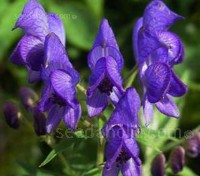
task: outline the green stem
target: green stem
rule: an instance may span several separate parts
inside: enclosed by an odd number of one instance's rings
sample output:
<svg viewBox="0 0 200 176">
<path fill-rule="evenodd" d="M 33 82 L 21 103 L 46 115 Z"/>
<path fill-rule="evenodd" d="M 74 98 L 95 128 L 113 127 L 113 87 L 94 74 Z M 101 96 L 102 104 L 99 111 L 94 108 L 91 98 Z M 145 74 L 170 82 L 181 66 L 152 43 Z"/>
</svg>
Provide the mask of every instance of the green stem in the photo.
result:
<svg viewBox="0 0 200 176">
<path fill-rule="evenodd" d="M 125 84 L 125 88 L 126 88 L 130 87 L 135 79 L 136 76 L 138 72 L 137 67 L 137 65 L 135 65 L 130 71 L 127 75 L 124 80 Z"/>
<path fill-rule="evenodd" d="M 77 83 L 77 88 L 84 94 L 86 95 L 86 89 L 79 83 L 78 85 Z"/>
<path fill-rule="evenodd" d="M 179 145 L 185 142 L 185 141 L 186 140 L 184 136 L 183 138 L 177 141 L 173 142 L 163 149 L 163 152 L 165 152 L 171 149 L 172 149 L 178 145 Z M 192 132 L 196 132 L 200 130 L 200 125 L 198 126 L 194 129 L 193 128 Z"/>
<path fill-rule="evenodd" d="M 185 139 L 181 139 L 181 140 L 174 142 L 173 142 L 165 147 L 162 151 L 163 152 L 164 152 L 168 151 L 181 144 L 185 141 Z"/>
<path fill-rule="evenodd" d="M 105 141 L 103 135 L 101 133 L 100 129 L 101 129 L 103 125 L 103 120 L 102 122 L 101 118 L 98 118 L 99 133 L 99 137 L 97 149 L 97 166 L 100 167 L 103 165 L 104 159 L 104 151 Z"/>
</svg>

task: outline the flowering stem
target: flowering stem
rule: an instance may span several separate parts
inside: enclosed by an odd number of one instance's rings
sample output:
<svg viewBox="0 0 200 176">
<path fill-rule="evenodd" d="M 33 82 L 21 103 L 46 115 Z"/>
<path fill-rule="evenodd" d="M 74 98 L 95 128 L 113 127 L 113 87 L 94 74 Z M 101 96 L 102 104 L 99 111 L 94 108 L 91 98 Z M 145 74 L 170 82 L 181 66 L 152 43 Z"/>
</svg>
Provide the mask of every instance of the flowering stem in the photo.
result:
<svg viewBox="0 0 200 176">
<path fill-rule="evenodd" d="M 139 67 L 136 65 L 130 70 L 130 71 L 127 75 L 125 79 L 124 80 L 125 84 L 125 88 L 127 88 L 131 86 L 138 72 L 137 68 Z"/>
<path fill-rule="evenodd" d="M 178 145 L 182 144 L 183 143 L 184 143 L 187 138 L 183 137 L 183 138 L 170 144 L 162 150 L 164 151 L 162 152 L 165 152 L 177 146 Z M 200 125 L 198 126 L 194 129 L 191 131 L 191 135 L 194 134 L 192 132 L 195 132 L 200 130 Z"/>
<path fill-rule="evenodd" d="M 101 130 L 100 130 L 102 127 L 104 123 L 103 122 L 101 118 L 98 118 L 99 135 L 98 145 L 97 152 L 97 166 L 100 166 L 98 167 L 102 166 L 102 165 L 104 161 L 104 149 L 105 141 L 103 135 L 101 134 Z"/>
<path fill-rule="evenodd" d="M 86 95 L 86 89 L 79 83 L 78 85 L 77 83 L 77 88 L 84 94 Z"/>
</svg>

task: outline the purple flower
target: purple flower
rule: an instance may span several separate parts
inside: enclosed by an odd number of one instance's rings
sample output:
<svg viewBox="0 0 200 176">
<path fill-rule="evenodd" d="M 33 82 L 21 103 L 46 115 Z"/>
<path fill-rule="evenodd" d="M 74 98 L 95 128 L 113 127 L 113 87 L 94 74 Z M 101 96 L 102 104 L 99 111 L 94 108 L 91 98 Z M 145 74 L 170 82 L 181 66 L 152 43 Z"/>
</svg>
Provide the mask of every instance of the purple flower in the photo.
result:
<svg viewBox="0 0 200 176">
<path fill-rule="evenodd" d="M 141 176 L 142 174 L 142 167 L 141 162 L 139 158 L 139 148 L 135 139 L 130 137 L 126 132 L 124 128 L 119 125 L 116 125 L 111 128 L 107 137 L 107 141 L 108 143 L 105 149 L 105 153 L 106 161 L 103 171 L 103 176 L 117 176 L 120 171 L 122 172 L 122 175 L 127 176 L 133 176 L 131 175 L 137 176 Z"/>
<path fill-rule="evenodd" d="M 177 77 L 173 71 L 167 64 L 159 62 L 149 65 L 143 74 L 142 72 L 142 76 L 141 80 L 143 85 L 143 94 L 144 92 L 143 101 L 143 107 L 146 124 L 147 125 L 149 125 L 149 123 L 153 115 L 153 104 L 156 104 L 155 105 L 160 112 L 168 116 L 177 117 L 179 117 L 179 111 L 175 103 L 173 102 L 172 97 L 179 97 L 184 95 L 187 91 L 187 86 Z"/>
<path fill-rule="evenodd" d="M 139 158 L 139 148 L 135 139 L 135 135 L 139 127 L 138 117 L 138 113 L 140 108 L 140 99 L 137 93 L 134 88 L 129 88 L 126 92 L 122 97 L 118 103 L 108 122 L 107 122 L 102 130 L 102 132 L 107 141 L 107 144 L 105 150 L 105 154 L 106 162 L 103 171 L 103 176 L 117 176 L 120 170 L 123 175 L 131 176 L 133 175 L 138 176 L 142 175 L 142 166 L 141 162 Z"/>
<path fill-rule="evenodd" d="M 185 149 L 181 146 L 179 146 L 174 149 L 173 150 L 170 154 L 169 161 L 169 166 L 170 166 L 173 173 L 176 174 L 182 171 L 185 165 Z"/>
<path fill-rule="evenodd" d="M 195 132 L 193 135 L 186 140 L 186 147 L 185 145 L 186 149 L 186 152 L 188 156 L 194 158 L 199 156 L 200 154 L 200 132 Z"/>
<path fill-rule="evenodd" d="M 107 19 L 103 19 L 101 24 L 96 38 L 91 51 L 88 57 L 88 64 L 92 72 L 89 81 L 90 86 L 87 91 L 87 105 L 89 116 L 92 117 L 97 115 L 101 113 L 106 107 L 108 103 L 108 98 L 111 98 L 112 102 L 116 104 L 123 93 L 122 79 L 121 75 L 121 71 L 123 67 L 123 59 L 120 52 L 112 30 L 108 23 Z"/>
<path fill-rule="evenodd" d="M 152 176 L 164 176 L 165 174 L 165 167 L 166 159 L 163 153 L 159 153 L 159 154 L 155 156 L 156 157 L 152 160 L 151 167 L 151 172 Z"/>
<path fill-rule="evenodd" d="M 45 63 L 44 50 L 44 44 L 45 38 L 48 33 L 53 32 L 59 37 L 63 44 L 65 44 L 65 33 L 64 28 L 62 22 L 58 16 L 52 13 L 46 14 L 46 13 L 41 4 L 38 3 L 37 0 L 29 0 L 27 4 L 25 6 L 22 13 L 17 21 L 15 26 L 14 29 L 19 28 L 21 28 L 25 33 L 25 34 L 19 42 L 16 47 L 10 58 L 11 62 L 15 64 L 25 65 L 29 73 L 29 81 L 32 82 L 39 80 L 40 80 L 40 71 L 42 67 Z"/>
<path fill-rule="evenodd" d="M 140 30 L 138 34 L 133 37 L 138 41 L 134 41 L 134 45 L 138 45 L 134 47 L 136 52 L 135 56 L 137 60 L 137 61 L 141 66 L 145 61 L 149 64 L 156 62 L 162 62 L 166 63 L 172 67 L 177 64 L 180 64 L 184 59 L 184 46 L 182 42 L 179 37 L 175 34 L 171 32 L 159 32 L 155 31 L 151 32 L 151 31 Z"/>
<path fill-rule="evenodd" d="M 30 111 L 31 110 L 35 107 L 36 102 L 38 99 L 38 97 L 35 91 L 30 88 L 26 87 L 21 87 L 19 91 L 19 97 L 20 95 L 21 102 L 25 109 Z"/>
<path fill-rule="evenodd" d="M 146 8 L 143 16 L 137 21 L 133 31 L 133 41 L 135 56 L 136 60 L 139 65 L 140 78 L 143 89 L 143 106 L 146 125 L 148 125 L 153 115 L 153 104 L 155 104 L 159 111 L 166 115 L 174 117 L 179 117 L 179 112 L 176 104 L 172 101 L 171 97 L 179 97 L 184 95 L 187 91 L 187 86 L 181 82 L 181 81 L 175 74 L 173 70 L 173 66 L 182 62 L 184 58 L 184 47 L 182 42 L 179 37 L 175 34 L 171 32 L 167 31 L 174 22 L 182 18 L 178 15 L 171 11 L 162 1 L 158 0 L 153 0 Z"/>
<path fill-rule="evenodd" d="M 75 88 L 79 81 L 79 74 L 74 69 L 69 61 L 67 56 L 63 45 L 57 36 L 53 32 L 46 37 L 45 44 L 45 55 L 47 59 L 45 67 L 42 71 L 42 78 L 45 83 L 45 88 L 42 94 L 42 96 L 38 106 L 39 110 L 43 112 L 48 111 L 48 115 L 46 124 L 47 132 L 49 133 L 56 128 L 62 118 L 64 122 L 70 129 L 75 130 L 79 119 L 81 115 L 81 107 L 76 98 L 76 93 Z"/>
<path fill-rule="evenodd" d="M 9 101 L 7 102 L 3 105 L 3 111 L 5 118 L 6 121 L 9 126 L 10 127 L 14 129 L 18 129 L 20 126 L 19 115 L 20 117 L 20 112 L 18 106 L 14 103 Z"/>
<path fill-rule="evenodd" d="M 34 130 L 36 134 L 36 135 L 41 136 L 46 134 L 46 119 L 44 114 L 39 111 L 38 110 L 38 109 L 34 107 L 33 109 L 32 107 L 32 115 L 34 123 Z"/>
<path fill-rule="evenodd" d="M 145 9 L 143 17 L 144 17 L 143 22 L 144 20 L 144 28 L 145 28 L 150 31 L 167 31 L 171 26 L 172 24 L 178 20 L 183 19 L 183 18 L 184 17 L 180 16 L 172 11 L 166 6 L 162 0 L 152 0 Z"/>
<path fill-rule="evenodd" d="M 158 61 L 162 60 L 162 61 L 166 62 L 171 65 L 177 64 L 183 61 L 184 55 L 184 49 L 183 44 L 178 36 L 172 32 L 168 32 L 168 29 L 178 20 L 182 19 L 184 18 L 173 12 L 160 0 L 154 0 L 149 3 L 145 10 L 143 17 L 139 18 L 135 25 L 133 33 L 133 39 L 135 56 L 138 63 Z"/>
</svg>

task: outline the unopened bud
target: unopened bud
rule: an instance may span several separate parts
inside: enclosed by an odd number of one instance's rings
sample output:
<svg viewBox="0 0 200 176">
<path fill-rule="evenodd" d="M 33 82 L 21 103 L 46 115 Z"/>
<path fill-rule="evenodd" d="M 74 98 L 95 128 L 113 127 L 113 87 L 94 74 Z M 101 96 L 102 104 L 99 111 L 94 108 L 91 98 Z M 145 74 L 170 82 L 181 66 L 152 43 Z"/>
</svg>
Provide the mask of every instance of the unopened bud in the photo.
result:
<svg viewBox="0 0 200 176">
<path fill-rule="evenodd" d="M 165 157 L 163 153 L 161 153 L 157 155 L 153 160 L 151 164 L 151 172 L 152 176 L 164 176 L 165 174 Z"/>
<path fill-rule="evenodd" d="M 193 133 L 195 134 L 189 138 L 186 142 L 186 152 L 188 156 L 193 158 L 197 157 L 200 153 L 200 132 L 195 132 L 197 133 Z"/>
<path fill-rule="evenodd" d="M 176 148 L 171 152 L 170 157 L 170 166 L 174 174 L 176 174 L 181 171 L 182 171 L 183 168 L 185 164 L 185 151 L 183 147 L 180 146 Z"/>
<path fill-rule="evenodd" d="M 5 119 L 7 123 L 11 128 L 18 129 L 20 125 L 19 120 L 19 112 L 18 108 L 14 103 L 10 102 L 6 102 L 3 107 L 3 111 L 5 118 Z"/>
<path fill-rule="evenodd" d="M 35 103 L 37 99 L 37 94 L 31 89 L 27 87 L 22 87 L 21 89 L 20 87 L 19 93 L 21 101 L 26 110 L 31 110 L 35 105 Z"/>
<path fill-rule="evenodd" d="M 33 108 L 32 114 L 33 116 L 34 124 L 34 128 L 35 132 L 38 136 L 45 135 L 46 133 L 46 120 L 45 115 L 37 110 L 37 108 Z"/>
</svg>

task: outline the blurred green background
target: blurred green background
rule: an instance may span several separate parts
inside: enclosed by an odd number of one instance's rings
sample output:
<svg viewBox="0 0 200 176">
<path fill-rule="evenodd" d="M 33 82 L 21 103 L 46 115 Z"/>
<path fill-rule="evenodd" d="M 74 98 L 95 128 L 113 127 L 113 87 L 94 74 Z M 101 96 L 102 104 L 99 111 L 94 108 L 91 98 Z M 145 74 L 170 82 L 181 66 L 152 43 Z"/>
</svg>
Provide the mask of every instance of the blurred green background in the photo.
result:
<svg viewBox="0 0 200 176">
<path fill-rule="evenodd" d="M 56 175 L 62 175 L 61 167 L 57 158 L 43 169 L 39 169 L 39 173 L 35 170 L 44 159 L 51 149 L 36 136 L 23 122 L 19 130 L 10 129 L 6 124 L 2 112 L 2 105 L 8 99 L 14 99 L 18 102 L 19 96 L 18 91 L 21 86 L 28 86 L 33 88 L 38 91 L 41 90 L 41 84 L 28 85 L 26 70 L 22 67 L 12 65 L 9 61 L 9 56 L 15 47 L 20 38 L 23 34 L 21 30 L 11 31 L 27 0 L 1 0 L 0 3 L 0 93 L 0 175 L 4 176 L 29 175 L 55 175 L 55 173 L 45 173 L 50 168 L 56 172 Z M 40 0 L 48 12 L 53 12 L 58 14 L 62 19 L 65 26 L 67 37 L 67 48 L 68 54 L 75 68 L 81 73 L 81 84 L 87 84 L 88 76 L 90 72 L 87 66 L 87 54 L 91 47 L 96 34 L 102 17 L 106 17 L 109 21 L 115 34 L 125 61 L 125 68 L 123 72 L 124 77 L 135 64 L 132 47 L 132 28 L 137 18 L 141 16 L 145 7 L 149 1 L 145 0 L 75 0 Z M 189 93 L 183 98 L 184 104 L 181 118 L 178 122 L 183 134 L 187 130 L 192 129 L 200 124 L 200 30 L 200 0 L 166 0 L 165 3 L 175 12 L 185 17 L 185 20 L 178 22 L 170 29 L 179 35 L 184 43 L 186 51 L 186 55 L 184 63 L 176 67 L 177 72 L 181 77 L 186 75 L 189 88 Z M 82 152 L 83 156 L 77 158 L 79 164 L 80 174 L 82 168 L 80 163 L 88 163 L 82 167 L 94 168 L 93 164 L 96 159 L 96 139 L 92 140 L 87 140 L 76 149 Z M 187 159 L 188 166 L 192 168 L 200 176 L 199 159 Z M 70 152 L 65 151 L 70 162 Z M 26 112 L 26 117 L 30 122 L 31 118 Z M 26 170 L 32 171 L 32 174 L 27 174 Z M 137 80 L 134 85 L 138 87 Z"/>
</svg>

